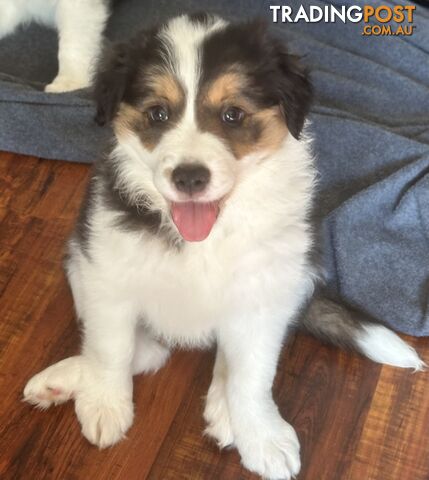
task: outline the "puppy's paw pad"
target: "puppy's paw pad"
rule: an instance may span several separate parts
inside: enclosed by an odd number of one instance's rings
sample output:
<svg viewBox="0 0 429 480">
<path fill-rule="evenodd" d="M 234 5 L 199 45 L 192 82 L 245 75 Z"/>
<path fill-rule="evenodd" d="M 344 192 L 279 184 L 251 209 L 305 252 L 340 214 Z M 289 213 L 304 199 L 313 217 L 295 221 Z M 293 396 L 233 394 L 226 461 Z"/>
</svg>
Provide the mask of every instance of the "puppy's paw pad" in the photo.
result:
<svg viewBox="0 0 429 480">
<path fill-rule="evenodd" d="M 105 448 L 113 445 L 123 439 L 133 420 L 133 405 L 131 400 L 112 398 L 105 396 L 98 399 L 90 395 L 76 397 L 76 412 L 82 428 L 82 432 L 89 442 L 101 448 Z"/>
<path fill-rule="evenodd" d="M 295 432 L 290 425 L 284 422 L 283 428 L 267 429 L 241 443 L 239 447 L 243 465 L 248 469 L 260 475 L 266 479 L 273 480 L 282 479 L 289 480 L 295 477 L 300 471 L 300 466 L 299 443 Z"/>
<path fill-rule="evenodd" d="M 204 418 L 207 423 L 207 426 L 204 433 L 214 439 L 220 448 L 224 448 L 234 443 L 234 439 L 227 402 L 223 390 L 223 388 L 211 386 L 207 397 L 204 413 Z"/>
<path fill-rule="evenodd" d="M 24 390 L 24 401 L 44 410 L 53 404 L 56 405 L 66 402 L 73 397 L 73 391 L 64 389 L 49 383 L 47 383 L 49 379 L 39 377 L 40 374 L 32 378 L 27 384 Z"/>
<path fill-rule="evenodd" d="M 71 357 L 47 368 L 30 379 L 24 389 L 24 401 L 43 409 L 47 408 L 53 404 L 56 405 L 63 403 L 72 398 L 75 390 L 78 386 L 80 375 L 80 368 L 81 364 L 80 357 Z"/>
</svg>

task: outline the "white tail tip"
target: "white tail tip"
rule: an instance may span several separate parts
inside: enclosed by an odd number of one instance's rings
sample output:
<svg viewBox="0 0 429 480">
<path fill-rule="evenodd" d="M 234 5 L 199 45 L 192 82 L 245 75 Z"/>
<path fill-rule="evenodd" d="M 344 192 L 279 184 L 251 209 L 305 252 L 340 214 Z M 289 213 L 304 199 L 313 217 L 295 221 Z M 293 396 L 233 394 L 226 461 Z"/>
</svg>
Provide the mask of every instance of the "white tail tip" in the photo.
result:
<svg viewBox="0 0 429 480">
<path fill-rule="evenodd" d="M 419 371 L 424 370 L 427 365 L 420 358 L 415 350 L 392 331 L 387 328 L 380 325 L 364 325 L 362 331 L 356 340 L 359 347 L 362 353 L 375 362 L 402 368 L 411 368 L 415 371 Z"/>
</svg>

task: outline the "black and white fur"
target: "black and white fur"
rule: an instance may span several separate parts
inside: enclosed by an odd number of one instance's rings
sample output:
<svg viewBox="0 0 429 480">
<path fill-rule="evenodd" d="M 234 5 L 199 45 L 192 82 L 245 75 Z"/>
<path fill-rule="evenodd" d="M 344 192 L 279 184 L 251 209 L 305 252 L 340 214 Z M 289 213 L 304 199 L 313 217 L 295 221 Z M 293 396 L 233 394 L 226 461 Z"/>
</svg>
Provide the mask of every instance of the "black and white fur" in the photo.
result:
<svg viewBox="0 0 429 480">
<path fill-rule="evenodd" d="M 104 57 L 96 88 L 100 121 L 115 120 L 115 146 L 108 157 L 97 163 L 76 231 L 70 240 L 67 272 L 84 335 L 81 354 L 64 360 L 39 373 L 28 382 L 24 392 L 26 401 L 44 408 L 73 398 L 83 434 L 92 444 L 105 448 L 121 440 L 133 421 L 133 375 L 159 369 L 168 358 L 171 345 L 206 346 L 217 343 L 216 363 L 205 406 L 206 432 L 222 447 L 233 444 L 238 450 L 245 467 L 268 479 L 291 478 L 300 471 L 299 441 L 293 428 L 281 417 L 270 393 L 282 344 L 288 327 L 293 325 L 301 308 L 313 295 L 319 272 L 310 262 L 314 236 L 309 221 L 315 183 L 311 141 L 303 129 L 312 90 L 298 59 L 290 54 L 257 23 L 231 25 L 216 16 L 181 16 L 116 48 Z M 275 149 L 253 149 L 237 160 L 228 139 L 238 134 L 219 124 L 223 138 L 202 127 L 201 118 L 197 113 L 200 90 L 224 70 L 242 73 L 248 81 L 245 94 L 260 108 L 278 112 L 288 132 Z M 334 303 L 316 297 L 303 321 L 307 329 L 335 343 L 354 347 L 375 361 L 418 370 L 424 365 L 414 350 L 387 328 L 363 321 L 357 312 L 348 312 Z M 210 171 L 210 181 L 196 201 L 221 201 L 219 216 L 209 236 L 203 242 L 184 242 L 171 219 L 171 202 L 184 201 L 172 180 L 172 172 L 185 163 L 202 165 Z M 157 139 L 150 149 L 144 145 L 148 134 L 139 130 L 139 118 L 131 128 L 121 118 L 131 106 L 144 117 L 145 71 L 174 74 L 185 94 L 181 114 L 167 130 L 149 136 Z M 249 141 L 258 144 L 263 124 L 253 124 Z"/>
<path fill-rule="evenodd" d="M 57 29 L 59 36 L 59 47 L 58 56 L 59 70 L 57 76 L 50 84 L 46 86 L 45 91 L 59 93 L 87 87 L 91 84 L 94 65 L 100 53 L 104 28 L 109 15 L 109 0 L 0 0 L 0 39 L 14 32 L 18 26 L 34 21 Z"/>
</svg>

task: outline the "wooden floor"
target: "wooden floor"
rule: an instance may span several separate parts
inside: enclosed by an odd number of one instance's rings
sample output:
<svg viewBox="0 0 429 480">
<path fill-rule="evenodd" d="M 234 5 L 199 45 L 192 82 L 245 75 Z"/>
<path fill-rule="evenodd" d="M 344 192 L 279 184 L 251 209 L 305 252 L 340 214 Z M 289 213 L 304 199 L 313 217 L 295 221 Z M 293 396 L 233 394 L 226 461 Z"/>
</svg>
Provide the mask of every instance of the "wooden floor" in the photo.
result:
<svg viewBox="0 0 429 480">
<path fill-rule="evenodd" d="M 50 364 L 78 352 L 79 334 L 74 317 L 71 296 L 61 268 L 64 242 L 72 227 L 89 174 L 88 166 L 43 160 L 0 153 L 0 479 L 38 480 L 45 479 L 74 480 L 139 480 L 144 479 L 243 480 L 256 478 L 241 468 L 238 455 L 234 450 L 220 452 L 208 439 L 203 437 L 202 404 L 211 376 L 213 352 L 176 352 L 163 370 L 153 376 L 135 378 L 136 420 L 125 441 L 109 450 L 99 451 L 81 436 L 71 403 L 41 412 L 20 401 L 27 378 Z M 358 356 L 325 346 L 310 337 L 298 336 L 290 340 L 284 349 L 277 375 L 275 397 L 285 418 L 295 426 L 302 444 L 302 470 L 299 480 L 429 480 L 429 373 L 412 373 L 374 364 Z M 429 361 L 429 339 L 409 339 L 425 359 Z"/>
</svg>

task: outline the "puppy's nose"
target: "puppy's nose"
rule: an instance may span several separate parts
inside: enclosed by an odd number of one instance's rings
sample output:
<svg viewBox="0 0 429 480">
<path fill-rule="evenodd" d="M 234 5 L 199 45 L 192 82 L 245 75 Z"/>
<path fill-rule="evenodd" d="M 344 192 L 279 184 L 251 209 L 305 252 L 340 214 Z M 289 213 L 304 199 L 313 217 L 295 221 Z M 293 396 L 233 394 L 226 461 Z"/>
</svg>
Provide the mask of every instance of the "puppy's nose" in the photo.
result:
<svg viewBox="0 0 429 480">
<path fill-rule="evenodd" d="M 204 166 L 200 164 L 181 164 L 172 171 L 172 180 L 177 189 L 182 192 L 187 193 L 191 195 L 204 190 L 209 182 L 210 178 L 210 171 Z"/>
</svg>

